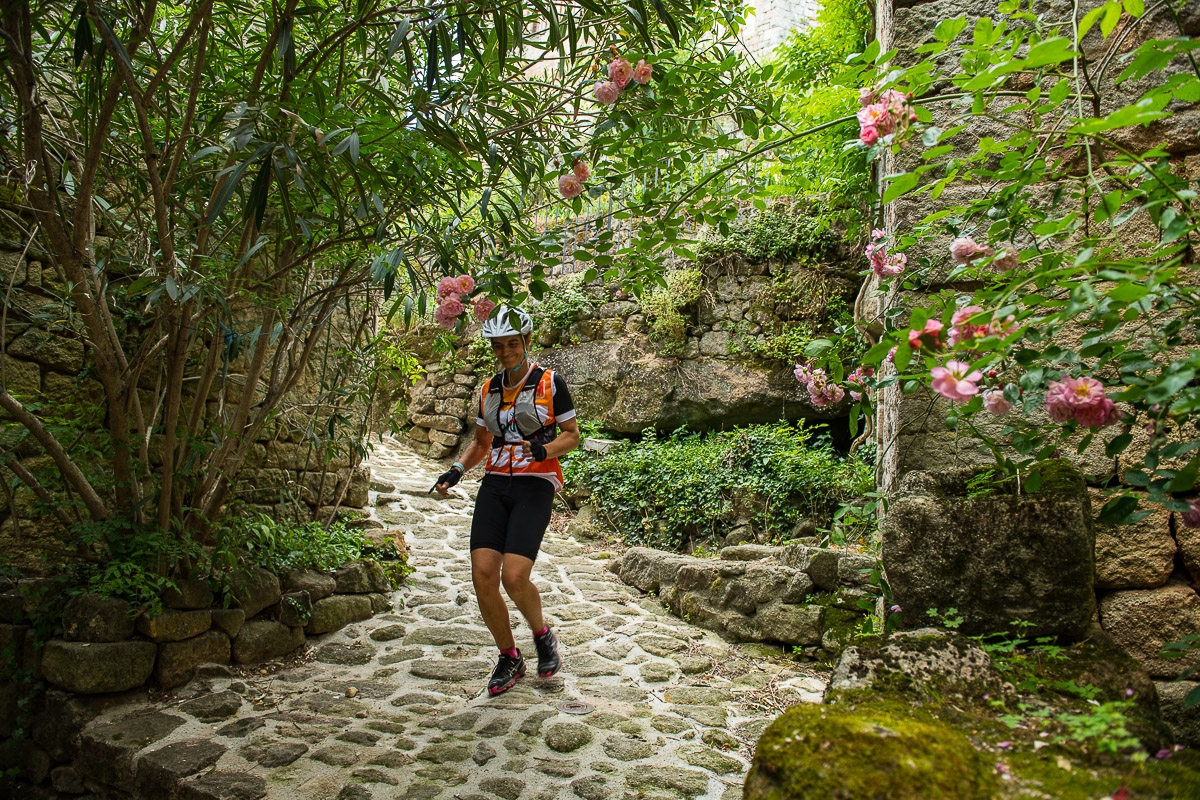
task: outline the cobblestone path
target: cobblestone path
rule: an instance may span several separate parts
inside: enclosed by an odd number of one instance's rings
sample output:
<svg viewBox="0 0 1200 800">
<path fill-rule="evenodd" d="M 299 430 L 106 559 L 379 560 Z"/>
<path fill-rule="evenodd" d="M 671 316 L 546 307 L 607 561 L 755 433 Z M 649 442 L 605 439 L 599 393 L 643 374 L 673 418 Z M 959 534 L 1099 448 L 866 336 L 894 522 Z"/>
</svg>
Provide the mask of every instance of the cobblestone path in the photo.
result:
<svg viewBox="0 0 1200 800">
<path fill-rule="evenodd" d="M 374 514 L 389 527 L 405 530 L 415 572 L 395 596 L 396 610 L 317 639 L 309 655 L 282 669 L 249 669 L 231 676 L 212 671 L 194 681 L 176 698 L 163 698 L 162 711 L 187 713 L 188 722 L 155 746 L 206 736 L 228 748 L 215 766 L 221 773 L 250 773 L 266 778 L 268 798 L 328 800 L 578 798 L 704 798 L 738 800 L 756 739 L 766 725 L 790 702 L 819 700 L 825 685 L 821 675 L 762 649 L 734 647 L 672 616 L 654 599 L 625 586 L 605 569 L 609 555 L 550 532 L 534 572 L 549 619 L 562 641 L 565 667 L 554 679 L 538 679 L 533 670 L 510 691 L 490 700 L 483 690 L 496 653 L 472 595 L 468 556 L 471 499 L 478 484 L 467 480 L 445 501 L 426 493 L 442 467 L 397 448 L 378 448 L 371 462 L 375 479 L 396 488 L 378 499 Z M 535 657 L 528 628 L 510 604 L 519 647 Z"/>
</svg>

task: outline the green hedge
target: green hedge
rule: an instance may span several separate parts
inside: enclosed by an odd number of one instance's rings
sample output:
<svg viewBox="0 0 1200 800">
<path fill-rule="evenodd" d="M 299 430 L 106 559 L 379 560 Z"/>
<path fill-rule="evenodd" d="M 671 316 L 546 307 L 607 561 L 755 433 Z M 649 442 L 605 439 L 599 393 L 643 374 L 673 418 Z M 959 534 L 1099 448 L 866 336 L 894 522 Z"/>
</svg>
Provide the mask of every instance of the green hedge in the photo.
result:
<svg viewBox="0 0 1200 800">
<path fill-rule="evenodd" d="M 593 508 L 631 544 L 678 551 L 690 539 L 711 544 L 725 534 L 737 516 L 749 516 L 759 529 L 771 531 L 777 538 L 789 532 L 800 518 L 808 518 L 827 528 L 839 504 L 863 496 L 873 485 L 873 468 L 861 459 L 841 456 L 822 438 L 800 426 L 781 424 L 752 426 L 706 435 L 679 430 L 662 440 L 649 431 L 641 442 L 623 444 L 604 454 L 577 451 L 565 460 L 567 483 L 590 489 Z"/>
</svg>

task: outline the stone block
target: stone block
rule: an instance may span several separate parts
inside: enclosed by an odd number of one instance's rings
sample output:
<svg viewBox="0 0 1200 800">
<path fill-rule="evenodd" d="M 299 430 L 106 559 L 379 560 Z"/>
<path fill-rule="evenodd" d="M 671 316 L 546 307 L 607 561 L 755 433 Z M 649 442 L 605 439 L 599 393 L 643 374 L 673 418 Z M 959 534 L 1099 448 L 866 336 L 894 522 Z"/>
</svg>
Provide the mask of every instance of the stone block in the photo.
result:
<svg viewBox="0 0 1200 800">
<path fill-rule="evenodd" d="M 1175 536 L 1184 566 L 1190 575 L 1194 583 L 1200 584 L 1200 528 L 1190 528 L 1182 524 L 1181 520 L 1177 514 L 1176 519 Z"/>
<path fill-rule="evenodd" d="M 267 795 L 267 784 L 265 779 L 259 776 L 247 773 L 234 773 L 218 771 L 212 771 L 182 784 L 176 791 L 176 800 L 259 800 Z"/>
<path fill-rule="evenodd" d="M 208 609 L 212 604 L 214 595 L 206 580 L 195 578 L 178 578 L 174 581 L 176 586 L 165 591 L 162 596 L 163 605 L 167 608 L 185 610 Z"/>
<path fill-rule="evenodd" d="M 1102 589 L 1153 588 L 1166 584 L 1174 568 L 1176 545 L 1170 529 L 1170 513 L 1155 506 L 1148 517 L 1130 525 L 1107 525 L 1093 520 L 1096 539 L 1095 554 L 1095 585 Z M 1094 490 L 1092 506 L 1098 513 L 1105 499 Z"/>
<path fill-rule="evenodd" d="M 52 640 L 45 645 L 42 664 L 42 670 L 47 680 L 59 687 L 82 694 L 121 692 L 139 686 L 148 680 L 154 668 L 157 649 L 153 643 L 144 641 L 98 642 L 94 643 Z"/>
<path fill-rule="evenodd" d="M 159 645 L 154 674 L 159 684 L 164 688 L 171 688 L 185 684 L 191 680 L 199 666 L 206 663 L 229 664 L 231 656 L 231 644 L 229 636 L 219 630 L 210 630 L 190 639 L 168 642 Z"/>
<path fill-rule="evenodd" d="M 462 399 L 470 398 L 472 395 L 472 391 L 466 387 L 458 384 L 451 384 L 439 387 L 435 391 L 435 398 L 440 399 L 447 399 L 451 398 Z"/>
<path fill-rule="evenodd" d="M 318 601 L 334 593 L 336 586 L 336 581 L 328 572 L 306 569 L 294 569 L 289 572 L 284 581 L 283 588 L 288 592 L 307 592 L 311 601 Z"/>
<path fill-rule="evenodd" d="M 19 399 L 26 399 L 35 397 L 41 391 L 41 377 L 39 365 L 33 362 L 23 361 L 4 355 L 0 359 L 3 369 L 5 386 L 9 392 Z"/>
<path fill-rule="evenodd" d="M 335 581 L 335 591 L 340 594 L 361 594 L 391 591 L 391 585 L 381 566 L 375 561 L 368 559 L 364 559 L 349 564 L 336 570 L 332 574 Z"/>
<path fill-rule="evenodd" d="M 462 432 L 464 426 L 462 420 L 456 417 L 441 415 L 434 415 L 414 414 L 412 418 L 414 425 L 454 434 L 458 434 Z"/>
<path fill-rule="evenodd" d="M 134 784 L 141 797 L 169 797 L 174 795 L 176 787 L 185 779 L 215 765 L 227 749 L 224 745 L 207 738 L 195 738 L 172 743 L 143 755 L 137 760 Z"/>
<path fill-rule="evenodd" d="M 737 561 L 755 561 L 770 558 L 776 558 L 783 551 L 781 547 L 752 544 L 739 545 L 721 548 L 718 555 L 722 560 Z"/>
<path fill-rule="evenodd" d="M 132 786 L 134 774 L 133 759 L 139 751 L 164 738 L 185 722 L 184 718 L 156 711 L 139 711 L 115 720 L 94 720 L 85 727 L 80 735 L 79 754 L 74 763 L 76 770 L 85 778 L 110 787 Z"/>
<path fill-rule="evenodd" d="M 260 567 L 250 566 L 235 571 L 230 578 L 231 594 L 234 601 L 244 612 L 247 618 L 251 618 L 262 610 L 278 602 L 281 595 L 279 580 L 274 574 Z"/>
<path fill-rule="evenodd" d="M 853 554 L 843 554 L 838 562 L 837 571 L 838 582 L 842 586 L 862 586 L 871 584 L 871 573 L 877 567 L 874 559 L 868 556 Z"/>
<path fill-rule="evenodd" d="M 80 733 L 88 723 L 113 706 L 128 701 L 123 695 L 80 695 L 50 687 L 39 712 L 34 718 L 32 728 L 34 742 L 49 754 L 53 760 L 60 763 L 72 761 L 78 752 Z"/>
<path fill-rule="evenodd" d="M 84 368 L 84 348 L 82 342 L 37 329 L 31 329 L 26 331 L 7 345 L 6 352 L 11 356 L 34 362 L 59 372 L 76 376 Z"/>
<path fill-rule="evenodd" d="M 429 431 L 429 439 L 431 443 L 451 448 L 457 447 L 461 438 L 457 435 L 434 430 Z"/>
<path fill-rule="evenodd" d="M 429 439 L 430 428 L 415 426 L 407 431 L 406 436 L 411 442 L 422 443 L 427 443 Z"/>
<path fill-rule="evenodd" d="M 311 636 L 338 630 L 348 624 L 370 618 L 372 614 L 372 605 L 369 596 L 364 594 L 354 595 L 335 595 L 320 600 L 313 604 L 312 614 L 304 630 Z"/>
<path fill-rule="evenodd" d="M 1200 596 L 1189 586 L 1176 582 L 1159 588 L 1115 591 L 1102 597 L 1099 605 L 1101 626 L 1127 652 L 1143 665 L 1153 678 L 1176 678 L 1189 668 L 1200 664 L 1200 652 L 1193 652 L 1186 658 L 1163 659 L 1160 653 L 1165 644 L 1182 640 L 1184 636 L 1200 631 Z"/>
<path fill-rule="evenodd" d="M 824 610 L 821 606 L 788 605 L 778 601 L 774 601 L 759 608 L 758 612 L 754 619 L 762 638 L 787 644 L 804 646 L 821 644 Z"/>
<path fill-rule="evenodd" d="M 23 663 L 26 638 L 30 626 L 20 625 L 0 624 L 0 681 L 10 680 Z"/>
<path fill-rule="evenodd" d="M 281 597 L 280 606 L 279 621 L 283 624 L 290 627 L 304 626 L 310 620 L 313 604 L 308 591 L 298 591 L 285 594 Z"/>
<path fill-rule="evenodd" d="M 174 642 L 195 637 L 208 630 L 212 623 L 211 613 L 208 609 L 187 611 L 164 609 L 162 613 L 152 616 L 145 612 L 137 618 L 136 625 L 138 632 L 155 642 Z"/>
<path fill-rule="evenodd" d="M 448 398 L 436 400 L 433 405 L 434 413 L 440 415 L 446 415 L 461 418 L 466 418 L 469 412 L 473 411 L 471 399 L 467 398 Z"/>
<path fill-rule="evenodd" d="M 69 641 L 94 642 L 114 642 L 127 639 L 134 634 L 134 616 L 130 604 L 123 600 L 91 594 L 75 596 L 67 604 L 63 612 L 63 635 Z"/>
<path fill-rule="evenodd" d="M 1060 458 L 1042 464 L 1043 485 L 1035 495 L 969 497 L 965 485 L 977 474 L 974 470 L 906 474 L 882 525 L 883 559 L 895 602 L 915 614 L 955 607 L 963 618 L 960 632 L 972 635 L 1006 631 L 1017 618 L 1030 624 L 1026 637 L 1063 635 L 1080 638 L 1087 634 L 1095 614 L 1092 514 L 1082 476 L 1074 465 Z"/>
<path fill-rule="evenodd" d="M 1200 747 L 1200 705 L 1185 706 L 1187 695 L 1200 688 L 1200 683 L 1192 681 L 1164 681 L 1155 682 L 1163 721 L 1170 729 L 1177 743 L 1193 748 Z"/>
<path fill-rule="evenodd" d="M 278 622 L 269 620 L 250 620 L 245 623 L 232 645 L 232 657 L 235 662 L 241 664 L 250 664 L 283 657 L 304 644 L 305 640 L 303 628 L 290 628 Z"/>
<path fill-rule="evenodd" d="M 94 379 L 75 376 L 62 375 L 50 371 L 44 376 L 43 401 L 58 407 L 78 407 L 81 403 L 95 407 L 102 407 L 105 401 L 105 393 L 101 384 Z"/>
<path fill-rule="evenodd" d="M 713 331 L 706 333 L 700 340 L 700 353 L 705 356 L 716 357 L 724 357 L 729 355 L 729 348 L 730 336 L 727 331 Z"/>
<path fill-rule="evenodd" d="M 214 609 L 211 613 L 213 627 L 222 631 L 231 638 L 236 638 L 244 624 L 246 617 L 244 610 L 240 608 L 231 608 L 229 609 Z"/>
</svg>

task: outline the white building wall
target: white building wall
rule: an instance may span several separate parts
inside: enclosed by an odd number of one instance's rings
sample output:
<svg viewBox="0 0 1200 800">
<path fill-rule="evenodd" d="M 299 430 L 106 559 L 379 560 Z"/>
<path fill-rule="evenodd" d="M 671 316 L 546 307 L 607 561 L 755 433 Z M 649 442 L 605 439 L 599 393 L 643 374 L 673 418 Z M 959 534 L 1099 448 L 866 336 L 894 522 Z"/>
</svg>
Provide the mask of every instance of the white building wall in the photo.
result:
<svg viewBox="0 0 1200 800">
<path fill-rule="evenodd" d="M 761 59 L 769 57 L 774 48 L 783 42 L 792 30 L 810 25 L 815 21 L 819 7 L 819 0 L 748 0 L 747 5 L 755 10 L 754 14 L 749 16 L 746 24 L 741 33 L 743 41 L 750 53 Z"/>
</svg>

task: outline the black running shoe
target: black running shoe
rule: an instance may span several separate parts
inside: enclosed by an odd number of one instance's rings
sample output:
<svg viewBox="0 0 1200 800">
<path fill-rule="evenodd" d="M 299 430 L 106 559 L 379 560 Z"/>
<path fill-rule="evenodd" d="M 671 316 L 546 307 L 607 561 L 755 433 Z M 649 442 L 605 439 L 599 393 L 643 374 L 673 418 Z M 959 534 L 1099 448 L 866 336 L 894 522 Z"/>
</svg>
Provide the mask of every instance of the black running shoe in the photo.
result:
<svg viewBox="0 0 1200 800">
<path fill-rule="evenodd" d="M 549 678 L 559 671 L 561 664 L 558 648 L 558 640 L 553 631 L 547 628 L 547 632 L 540 636 L 535 635 L 534 640 L 538 655 L 538 675 L 542 678 Z"/>
<path fill-rule="evenodd" d="M 524 659 L 519 653 L 515 658 L 501 652 L 498 663 L 492 673 L 488 685 L 488 694 L 493 697 L 505 692 L 513 686 L 517 680 L 526 674 L 526 667 Z"/>
</svg>

